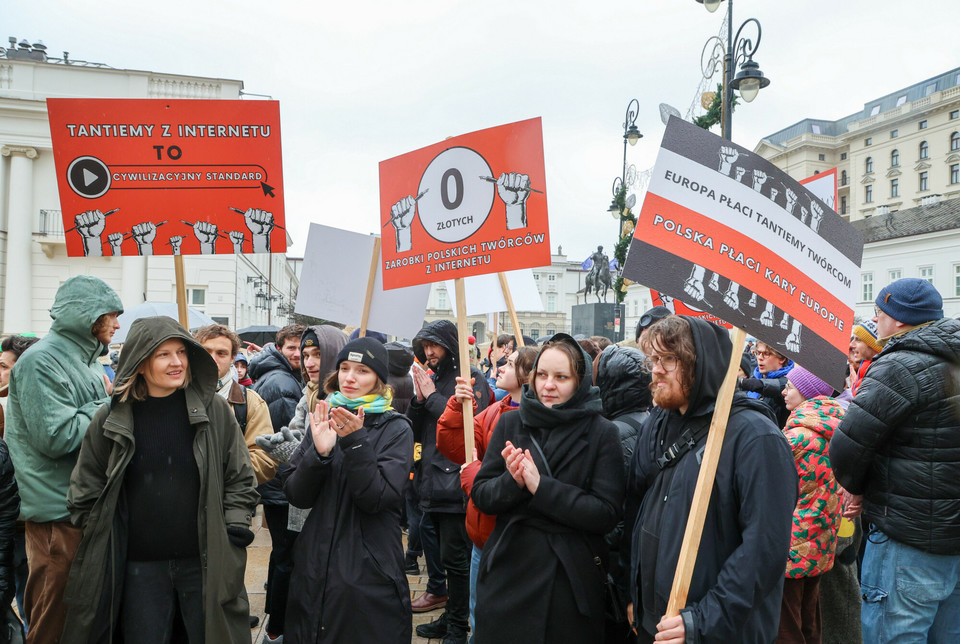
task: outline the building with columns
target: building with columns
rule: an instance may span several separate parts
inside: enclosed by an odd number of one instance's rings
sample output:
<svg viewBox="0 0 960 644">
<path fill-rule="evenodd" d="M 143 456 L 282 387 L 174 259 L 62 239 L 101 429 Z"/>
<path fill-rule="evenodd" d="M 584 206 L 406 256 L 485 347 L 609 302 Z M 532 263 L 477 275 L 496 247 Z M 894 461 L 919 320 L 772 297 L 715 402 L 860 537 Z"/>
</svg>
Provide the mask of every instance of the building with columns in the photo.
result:
<svg viewBox="0 0 960 644">
<path fill-rule="evenodd" d="M 753 150 L 799 180 L 836 167 L 838 175 L 838 212 L 850 221 L 915 207 L 932 198 L 952 199 L 960 197 L 960 67 L 865 102 L 862 110 L 836 120 L 808 118 L 763 138 Z"/>
<path fill-rule="evenodd" d="M 101 64 L 47 56 L 44 46 L 25 42 L 0 50 L 0 303 L 0 333 L 47 332 L 51 322 L 48 312 L 58 287 L 72 275 L 87 274 L 101 278 L 116 289 L 127 308 L 146 301 L 175 302 L 173 261 L 171 256 L 137 257 L 67 257 L 46 107 L 47 97 L 230 99 L 243 99 L 243 81 L 117 69 Z M 184 257 L 189 305 L 235 328 L 256 324 L 286 324 L 292 314 L 300 273 L 283 253 Z"/>
</svg>

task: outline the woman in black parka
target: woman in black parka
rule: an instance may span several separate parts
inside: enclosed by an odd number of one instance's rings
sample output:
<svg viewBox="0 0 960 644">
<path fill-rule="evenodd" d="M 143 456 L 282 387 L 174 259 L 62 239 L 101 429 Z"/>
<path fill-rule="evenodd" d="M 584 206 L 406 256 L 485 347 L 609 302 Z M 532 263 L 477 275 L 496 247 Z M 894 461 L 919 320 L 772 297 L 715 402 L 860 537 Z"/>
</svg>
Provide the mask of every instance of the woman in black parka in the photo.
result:
<svg viewBox="0 0 960 644">
<path fill-rule="evenodd" d="M 589 357 L 568 334 L 557 334 L 541 348 L 529 385 L 524 385 L 518 414 L 504 414 L 495 429 L 472 490 L 472 498 L 480 511 L 498 516 L 496 526 L 484 548 L 480 566 L 476 612 L 476 643 L 487 644 L 515 641 L 527 644 L 561 642 L 603 642 L 604 633 L 604 535 L 619 522 L 624 491 L 622 455 L 617 428 L 602 417 L 602 407 L 597 388 L 593 386 Z"/>
<path fill-rule="evenodd" d="M 310 430 L 290 460 L 291 470 L 283 488 L 291 505 L 312 510 L 295 545 L 284 637 L 289 644 L 325 642 L 359 643 L 366 642 L 409 644 L 412 636 L 412 617 L 408 583 L 404 571 L 400 516 L 404 488 L 413 460 L 413 438 L 408 419 L 391 409 L 392 393 L 387 384 L 389 359 L 382 343 L 364 337 L 346 344 L 337 357 L 337 366 L 324 385 L 329 398 L 318 403 L 310 416 Z"/>
</svg>

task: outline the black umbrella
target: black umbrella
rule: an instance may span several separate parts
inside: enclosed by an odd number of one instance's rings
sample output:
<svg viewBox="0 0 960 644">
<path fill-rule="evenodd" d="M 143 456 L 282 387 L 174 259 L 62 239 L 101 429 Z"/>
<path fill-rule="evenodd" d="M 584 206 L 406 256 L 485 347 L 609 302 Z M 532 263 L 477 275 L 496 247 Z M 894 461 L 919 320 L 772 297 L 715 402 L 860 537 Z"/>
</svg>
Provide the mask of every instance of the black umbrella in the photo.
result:
<svg viewBox="0 0 960 644">
<path fill-rule="evenodd" d="M 281 328 L 271 325 L 252 325 L 236 331 L 242 340 L 255 344 L 261 347 L 271 342 L 275 342 L 276 334 Z"/>
</svg>

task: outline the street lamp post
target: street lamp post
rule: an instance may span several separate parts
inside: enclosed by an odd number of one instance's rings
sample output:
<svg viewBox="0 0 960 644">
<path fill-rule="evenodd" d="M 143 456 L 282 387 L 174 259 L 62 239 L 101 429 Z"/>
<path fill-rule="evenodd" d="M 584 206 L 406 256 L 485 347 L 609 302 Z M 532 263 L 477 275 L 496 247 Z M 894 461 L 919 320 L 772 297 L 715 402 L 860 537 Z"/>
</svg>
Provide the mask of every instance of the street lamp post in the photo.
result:
<svg viewBox="0 0 960 644">
<path fill-rule="evenodd" d="M 770 79 L 765 77 L 753 57 L 759 47 L 762 31 L 759 21 L 754 18 L 750 18 L 743 22 L 733 37 L 733 0 L 727 0 L 727 37 L 722 64 L 724 76 L 722 104 L 722 137 L 732 141 L 732 115 L 733 91 L 739 88 L 741 97 L 745 102 L 752 102 L 760 90 L 770 84 Z M 721 65 L 719 54 L 724 48 L 722 41 L 714 35 L 705 45 L 701 60 L 704 78 L 710 79 Z M 722 0 L 696 0 L 711 12 L 716 11 Z M 755 41 L 748 37 L 740 38 L 743 31 L 749 24 L 753 24 L 757 32 Z M 704 63 L 703 58 L 711 44 L 713 44 L 710 58 Z M 740 70 L 734 77 L 734 67 L 740 63 Z"/>
</svg>

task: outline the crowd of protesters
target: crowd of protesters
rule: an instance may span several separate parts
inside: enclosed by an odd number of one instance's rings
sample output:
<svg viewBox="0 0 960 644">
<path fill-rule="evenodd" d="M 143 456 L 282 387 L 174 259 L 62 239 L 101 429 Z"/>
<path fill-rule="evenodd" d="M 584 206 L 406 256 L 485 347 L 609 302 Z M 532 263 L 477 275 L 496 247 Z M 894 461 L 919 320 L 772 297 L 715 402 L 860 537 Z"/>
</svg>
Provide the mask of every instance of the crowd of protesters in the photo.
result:
<svg viewBox="0 0 960 644">
<path fill-rule="evenodd" d="M 267 584 L 265 642 L 411 642 L 413 613 L 437 612 L 415 632 L 446 643 L 663 642 L 960 642 L 960 322 L 943 316 L 941 295 L 924 279 L 899 279 L 879 291 L 874 319 L 856 323 L 840 390 L 765 343 L 752 339 L 744 352 L 688 593 L 676 612 L 667 609 L 707 437 L 733 346 L 727 329 L 656 306 L 641 317 L 633 347 L 558 333 L 538 347 L 529 337 L 496 336 L 484 358 L 473 340 L 469 379 L 461 376 L 458 328 L 446 319 L 426 324 L 409 345 L 328 325 L 284 327 L 266 347 L 243 346 L 235 331 L 217 323 L 190 334 L 168 317 L 134 321 L 120 352 L 107 353 L 123 303 L 103 281 L 86 276 L 71 278 L 57 292 L 46 337 L 4 337 L 0 357 L 0 396 L 8 396 L 0 425 L 0 541 L 0 598 L 18 607 L 28 642 L 247 642 L 253 625 L 243 581 L 253 516 L 259 502 L 272 542 Z M 421 556 L 428 576 L 426 591 L 412 598 L 407 575 L 419 573 Z M 463 427 L 466 407 L 472 408 L 474 449 L 468 454 Z"/>
</svg>

